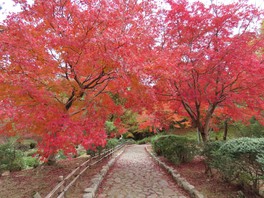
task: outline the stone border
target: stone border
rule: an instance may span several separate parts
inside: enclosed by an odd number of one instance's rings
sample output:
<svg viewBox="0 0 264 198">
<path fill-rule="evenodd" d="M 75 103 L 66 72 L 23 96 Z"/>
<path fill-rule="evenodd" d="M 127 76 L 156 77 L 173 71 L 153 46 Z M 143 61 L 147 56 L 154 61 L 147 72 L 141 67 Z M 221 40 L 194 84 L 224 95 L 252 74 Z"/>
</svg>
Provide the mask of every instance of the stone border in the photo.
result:
<svg viewBox="0 0 264 198">
<path fill-rule="evenodd" d="M 116 156 L 112 157 L 112 159 L 106 164 L 108 165 L 103 166 L 100 172 L 92 178 L 91 183 L 92 181 L 92 185 L 85 189 L 84 191 L 83 198 L 93 198 L 95 197 L 100 185 L 102 182 L 107 173 L 112 165 L 113 165 L 119 155 L 120 156 L 124 151 L 126 146 L 125 146 L 122 151 L 117 154 Z"/>
<path fill-rule="evenodd" d="M 169 166 L 165 163 L 159 160 L 147 147 L 146 145 L 145 149 L 152 157 L 160 166 L 167 170 L 167 171 L 177 183 L 180 186 L 187 191 L 192 198 L 205 198 L 205 196 L 201 193 L 192 185 L 175 170 L 171 167 Z"/>
</svg>

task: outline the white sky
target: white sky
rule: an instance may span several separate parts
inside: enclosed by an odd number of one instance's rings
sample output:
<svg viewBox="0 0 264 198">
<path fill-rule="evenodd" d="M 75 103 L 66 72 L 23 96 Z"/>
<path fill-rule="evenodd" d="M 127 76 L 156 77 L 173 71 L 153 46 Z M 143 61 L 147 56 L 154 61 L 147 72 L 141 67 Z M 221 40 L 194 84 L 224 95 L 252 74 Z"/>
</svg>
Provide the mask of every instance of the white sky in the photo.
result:
<svg viewBox="0 0 264 198">
<path fill-rule="evenodd" d="M 10 12 L 18 12 L 20 10 L 19 7 L 15 6 L 12 0 L 0 0 L 0 7 L 3 9 L 0 9 L 0 22 L 1 22 L 5 19 L 7 14 Z M 248 0 L 248 2 L 264 9 L 264 0 Z M 238 0 L 213 0 L 214 3 L 230 3 L 235 2 Z M 211 0 L 199 0 L 202 2 L 207 4 L 211 3 Z M 34 0 L 28 0 L 28 2 L 32 2 Z M 191 1 L 197 1 L 195 0 L 188 0 Z"/>
</svg>

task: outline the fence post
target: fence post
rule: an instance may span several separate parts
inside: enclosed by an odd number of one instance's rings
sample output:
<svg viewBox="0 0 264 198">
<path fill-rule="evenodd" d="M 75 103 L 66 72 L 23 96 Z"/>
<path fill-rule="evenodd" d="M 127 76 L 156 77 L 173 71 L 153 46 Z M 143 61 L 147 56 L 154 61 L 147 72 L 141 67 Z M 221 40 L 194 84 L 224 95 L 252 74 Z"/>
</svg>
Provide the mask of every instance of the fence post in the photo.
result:
<svg viewBox="0 0 264 198">
<path fill-rule="evenodd" d="M 81 168 L 79 163 L 76 163 L 76 168 L 79 168 L 76 172 L 74 176 L 76 176 L 74 177 L 78 176 L 81 170 L 80 171 Z"/>
<path fill-rule="evenodd" d="M 65 185 L 64 187 L 64 177 L 63 176 L 59 176 L 59 178 L 58 183 L 63 182 L 60 188 L 59 189 L 58 194 L 59 196 L 62 192 L 63 193 Z M 63 195 L 62 197 L 64 197 Z"/>
</svg>

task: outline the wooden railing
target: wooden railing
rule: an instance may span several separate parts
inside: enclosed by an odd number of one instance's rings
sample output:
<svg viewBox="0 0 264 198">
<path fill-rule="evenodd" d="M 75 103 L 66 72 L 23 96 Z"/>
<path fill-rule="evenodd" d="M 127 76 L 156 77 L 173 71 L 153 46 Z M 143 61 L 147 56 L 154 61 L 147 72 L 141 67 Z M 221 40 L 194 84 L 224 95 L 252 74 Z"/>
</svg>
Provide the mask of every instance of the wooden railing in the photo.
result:
<svg viewBox="0 0 264 198">
<path fill-rule="evenodd" d="M 93 166 L 101 161 L 106 158 L 111 156 L 113 153 L 122 148 L 125 144 L 122 144 L 115 147 L 115 148 L 103 150 L 104 151 L 100 153 L 84 162 L 76 168 L 68 175 L 65 178 L 62 176 L 59 177 L 59 182 L 53 189 L 45 198 L 55 198 L 55 197 L 59 198 L 63 198 L 69 189 L 78 179 L 87 169 Z"/>
</svg>

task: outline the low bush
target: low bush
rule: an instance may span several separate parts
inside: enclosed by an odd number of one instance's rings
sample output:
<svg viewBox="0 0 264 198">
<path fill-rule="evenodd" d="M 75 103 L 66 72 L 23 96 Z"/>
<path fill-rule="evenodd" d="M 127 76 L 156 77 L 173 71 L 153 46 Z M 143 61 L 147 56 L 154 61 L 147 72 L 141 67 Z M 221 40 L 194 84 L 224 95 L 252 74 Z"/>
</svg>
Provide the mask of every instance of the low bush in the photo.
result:
<svg viewBox="0 0 264 198">
<path fill-rule="evenodd" d="M 30 150 L 24 152 L 25 156 L 33 156 L 37 154 L 37 150 L 35 147 L 34 149 L 30 149 Z"/>
<path fill-rule="evenodd" d="M 216 153 L 216 152 L 225 142 L 223 141 L 209 141 L 205 143 L 203 149 L 202 154 L 205 158 L 206 167 L 205 173 L 208 174 L 212 174 L 211 167 L 212 167 L 215 165 L 213 164 L 217 162 Z"/>
<path fill-rule="evenodd" d="M 58 150 L 58 153 L 56 155 L 56 160 L 62 160 L 67 159 L 67 157 L 61 149 L 59 152 Z"/>
<path fill-rule="evenodd" d="M 17 171 L 23 169 L 25 166 L 23 158 L 23 152 L 15 149 L 15 142 L 13 141 L 14 142 L 9 142 L 5 144 L 0 145 L 0 172 L 2 172 L 6 170 L 15 171 Z"/>
<path fill-rule="evenodd" d="M 151 142 L 152 137 L 147 137 L 141 140 L 137 141 L 138 144 L 146 144 Z"/>
<path fill-rule="evenodd" d="M 221 174 L 225 180 L 239 184 L 244 187 L 251 190 L 256 191 L 258 190 L 260 181 L 263 179 L 264 169 L 264 138 L 249 138 L 245 137 L 242 138 L 231 140 L 225 143 L 216 142 L 214 143 L 210 143 L 205 146 L 204 153 L 207 159 L 208 166 L 217 169 Z"/>
<path fill-rule="evenodd" d="M 115 147 L 119 144 L 120 144 L 118 139 L 114 138 L 110 139 L 107 140 L 106 149 L 110 149 Z"/>
<path fill-rule="evenodd" d="M 124 143 L 131 144 L 136 144 L 136 141 L 133 139 L 126 139 L 125 138 Z"/>
<path fill-rule="evenodd" d="M 92 157 L 96 155 L 96 153 L 99 153 L 100 154 L 102 150 L 102 147 L 99 147 L 95 149 L 88 149 L 86 152 L 86 154 L 92 156 Z"/>
<path fill-rule="evenodd" d="M 36 157 L 26 156 L 28 157 L 23 157 L 23 160 L 26 168 L 32 168 L 30 167 L 35 168 L 38 166 L 39 166 L 40 162 L 39 159 L 35 158 Z"/>
<path fill-rule="evenodd" d="M 153 148 L 157 155 L 161 155 L 165 157 L 170 161 L 176 164 L 178 164 L 186 162 L 191 161 L 196 153 L 196 145 L 193 141 L 188 139 L 188 138 L 182 136 L 170 135 L 161 135 L 163 136 L 159 136 L 152 139 L 152 144 Z"/>
<path fill-rule="evenodd" d="M 236 133 L 238 133 L 238 136 L 243 137 L 252 137 L 259 138 L 264 137 L 264 126 L 254 117 L 252 117 L 249 122 L 251 123 L 249 125 L 245 125 L 240 122 L 235 123 L 234 125 L 237 130 L 236 129 Z"/>
</svg>

